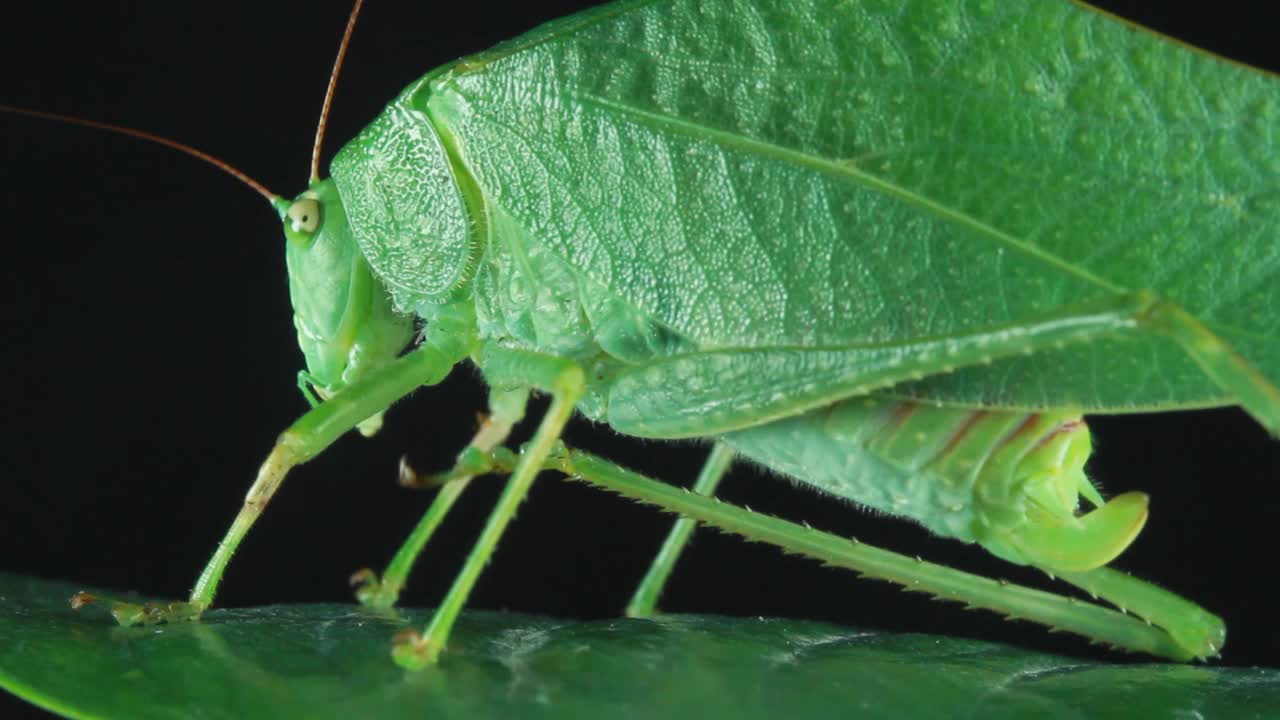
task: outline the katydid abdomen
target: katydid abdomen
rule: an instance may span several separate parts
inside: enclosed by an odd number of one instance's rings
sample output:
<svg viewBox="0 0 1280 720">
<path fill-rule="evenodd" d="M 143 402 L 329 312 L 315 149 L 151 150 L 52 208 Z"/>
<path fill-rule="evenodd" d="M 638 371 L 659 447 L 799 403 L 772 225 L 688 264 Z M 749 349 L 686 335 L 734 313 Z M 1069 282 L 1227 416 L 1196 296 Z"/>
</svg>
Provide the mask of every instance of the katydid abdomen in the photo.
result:
<svg viewBox="0 0 1280 720">
<path fill-rule="evenodd" d="M 890 514 L 910 518 L 938 534 L 980 544 L 1008 561 L 1039 566 L 1052 572 L 1093 569 L 1114 559 L 1136 536 L 1146 519 L 1146 497 L 1135 492 L 1120 496 L 1105 505 L 1082 470 L 1091 450 L 1089 430 L 1078 414 L 1006 412 L 929 406 L 884 395 L 854 398 L 766 425 L 726 434 L 722 439 L 742 455 L 814 488 Z M 1101 508 L 1077 518 L 1078 496 Z"/>
</svg>

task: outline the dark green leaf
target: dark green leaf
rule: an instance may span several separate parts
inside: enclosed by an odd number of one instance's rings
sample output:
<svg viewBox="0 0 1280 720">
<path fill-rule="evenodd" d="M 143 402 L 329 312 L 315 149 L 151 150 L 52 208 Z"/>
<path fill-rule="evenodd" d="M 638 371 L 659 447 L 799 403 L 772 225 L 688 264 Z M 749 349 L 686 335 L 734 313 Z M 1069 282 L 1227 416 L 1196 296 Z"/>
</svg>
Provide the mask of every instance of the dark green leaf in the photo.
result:
<svg viewBox="0 0 1280 720">
<path fill-rule="evenodd" d="M 617 620 L 582 622 L 504 613 L 470 612 L 463 616 L 441 667 L 421 673 L 401 671 L 389 658 L 389 637 L 404 627 L 422 625 L 429 612 L 409 609 L 401 619 L 379 616 L 354 606 L 307 605 L 212 611 L 203 622 L 144 628 L 117 628 L 104 612 L 71 612 L 66 599 L 80 587 L 0 573 L 0 685 L 37 704 L 74 718 L 407 718 L 411 717 L 758 718 L 1028 718 L 1263 718 L 1280 706 L 1280 670 L 1153 664 L 1112 664 L 1076 660 L 967 639 L 865 632 L 816 622 L 675 615 L 657 621 Z"/>
</svg>

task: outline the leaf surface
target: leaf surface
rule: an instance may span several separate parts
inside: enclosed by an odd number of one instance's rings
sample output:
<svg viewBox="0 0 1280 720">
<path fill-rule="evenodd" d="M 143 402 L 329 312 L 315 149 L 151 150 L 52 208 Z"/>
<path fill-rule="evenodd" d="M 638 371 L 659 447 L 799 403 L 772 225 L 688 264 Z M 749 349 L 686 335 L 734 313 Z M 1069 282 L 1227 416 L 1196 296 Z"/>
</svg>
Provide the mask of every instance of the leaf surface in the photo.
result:
<svg viewBox="0 0 1280 720">
<path fill-rule="evenodd" d="M 389 638 L 401 628 L 423 624 L 429 611 L 408 609 L 401 618 L 381 617 L 352 605 L 300 605 L 211 611 L 202 622 L 144 628 L 119 628 L 103 613 L 70 611 L 66 598 L 80 587 L 0 573 L 0 686 L 44 707 L 74 718 L 449 718 L 848 718 L 1044 718 L 1048 719 L 1153 717 L 1262 718 L 1280 706 L 1280 670 L 1153 664 L 1113 664 L 1076 660 L 968 639 L 866 632 L 808 621 L 673 615 L 656 620 L 573 621 L 506 613 L 470 611 L 463 615 L 441 667 L 421 673 L 402 672 L 389 658 Z"/>
</svg>

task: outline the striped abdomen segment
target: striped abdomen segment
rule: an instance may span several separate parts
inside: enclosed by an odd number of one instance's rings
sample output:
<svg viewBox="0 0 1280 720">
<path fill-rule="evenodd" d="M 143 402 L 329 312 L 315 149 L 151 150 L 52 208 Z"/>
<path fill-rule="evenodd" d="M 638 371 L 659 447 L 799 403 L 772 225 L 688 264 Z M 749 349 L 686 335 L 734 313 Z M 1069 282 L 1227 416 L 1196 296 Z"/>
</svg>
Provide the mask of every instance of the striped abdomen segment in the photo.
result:
<svg viewBox="0 0 1280 720">
<path fill-rule="evenodd" d="M 890 397 L 871 396 L 849 399 L 831 406 L 763 426 L 727 434 L 723 439 L 741 454 L 818 489 L 888 513 L 914 519 L 936 533 L 983 544 L 1006 559 L 1026 563 L 1026 555 L 1006 546 L 1009 534 L 1029 525 L 1073 523 L 1078 493 L 1101 503 L 1082 471 L 1090 450 L 1089 431 L 1077 413 L 1034 413 L 934 407 Z"/>
</svg>

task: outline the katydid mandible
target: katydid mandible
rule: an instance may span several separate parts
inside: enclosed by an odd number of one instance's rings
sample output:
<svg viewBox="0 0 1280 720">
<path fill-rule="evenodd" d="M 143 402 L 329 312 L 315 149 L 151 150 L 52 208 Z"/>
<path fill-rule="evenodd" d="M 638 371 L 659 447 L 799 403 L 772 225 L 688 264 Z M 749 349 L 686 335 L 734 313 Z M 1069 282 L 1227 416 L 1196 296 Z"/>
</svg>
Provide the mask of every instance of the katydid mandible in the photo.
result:
<svg viewBox="0 0 1280 720">
<path fill-rule="evenodd" d="M 1120 615 L 1079 620 L 1073 607 L 1055 605 L 1038 618 L 1106 641 L 1184 658 L 1212 655 L 1221 643 L 1221 625 L 1196 607 L 1102 568 L 1132 541 L 1146 516 L 1145 496 L 1125 493 L 1105 502 L 1082 472 L 1090 439 L 1079 413 L 1240 403 L 1273 433 L 1280 431 L 1274 203 L 1227 171 L 1232 161 L 1274 162 L 1275 80 L 1141 36 L 1079 8 L 1061 4 L 919 3 L 917 12 L 880 17 L 870 6 L 825 10 L 820 3 L 668 3 L 614 4 L 546 26 L 515 41 L 435 71 L 412 85 L 334 160 L 332 174 L 292 201 L 272 200 L 285 225 L 295 320 L 308 368 L 299 383 L 316 408 L 286 433 L 265 464 L 234 527 L 187 604 L 145 615 L 148 620 L 198 616 L 208 605 L 232 551 L 288 470 L 357 425 L 372 432 L 387 405 L 469 358 L 495 390 L 491 417 L 438 497 L 457 496 L 473 472 L 499 470 L 513 474 L 491 523 L 430 629 L 395 646 L 398 660 L 413 667 L 434 661 L 484 561 L 536 471 L 556 468 L 742 533 L 909 584 L 933 583 L 933 592 L 1019 615 L 1034 615 L 1011 590 L 865 556 L 797 526 L 767 531 L 714 504 L 675 500 L 602 461 L 556 446 L 557 435 L 573 409 L 639 438 L 719 438 L 707 477 L 733 452 L 835 495 L 882 509 L 1084 586 L 1164 628 L 1144 636 Z M 1123 102 L 1138 96 L 1157 108 L 1197 92 L 1205 103 L 1147 157 L 1106 153 L 1110 132 L 1157 121 Z M 531 388 L 554 395 L 534 441 L 514 461 L 497 452 Z M 1262 112 L 1236 126 L 1248 158 L 1209 144 L 1213 120 L 1239 106 Z M 1002 40 L 1038 31 L 1063 40 L 1039 57 L 996 60 Z M 1037 109 L 1023 125 L 997 122 L 983 100 L 1016 91 Z M 1108 58 L 1131 56 L 1173 72 L 1186 87 L 1115 74 Z M 1179 269 L 1179 243 L 1213 247 L 1218 257 Z M 1016 185 L 1020 202 L 1059 212 L 1037 218 L 991 196 Z M 366 576 L 365 597 L 387 603 L 386 578 Z M 1232 80 L 1225 88 L 1201 88 L 1194 81 L 1213 72 Z M 912 95 L 909 89 L 950 81 L 956 92 Z M 401 357 L 416 316 L 424 322 L 421 341 Z M 1229 293 L 1199 278 L 1237 274 Z M 1183 143 L 1199 144 L 1200 163 L 1187 163 Z M 1149 207 L 1178 207 L 1164 218 L 1140 214 Z M 428 519 L 440 520 L 449 503 L 437 498 Z"/>
</svg>

